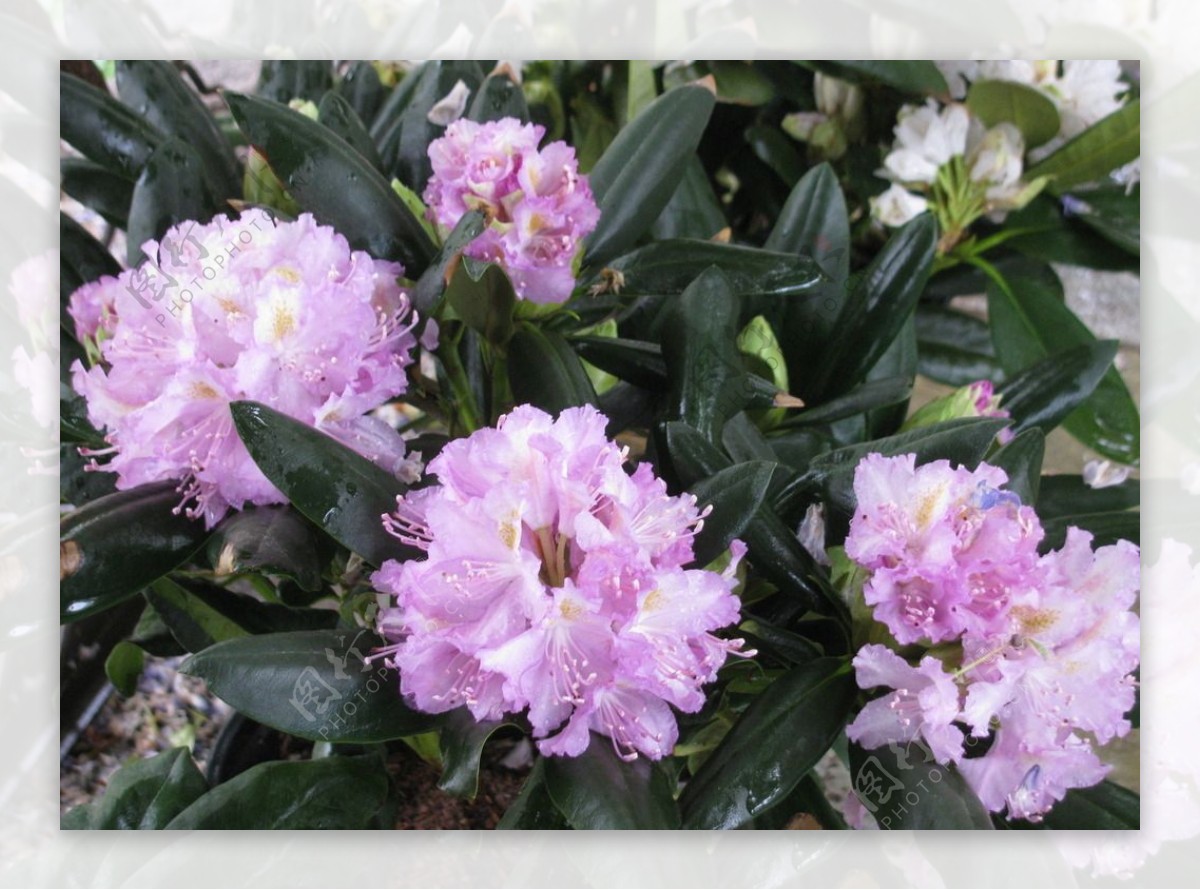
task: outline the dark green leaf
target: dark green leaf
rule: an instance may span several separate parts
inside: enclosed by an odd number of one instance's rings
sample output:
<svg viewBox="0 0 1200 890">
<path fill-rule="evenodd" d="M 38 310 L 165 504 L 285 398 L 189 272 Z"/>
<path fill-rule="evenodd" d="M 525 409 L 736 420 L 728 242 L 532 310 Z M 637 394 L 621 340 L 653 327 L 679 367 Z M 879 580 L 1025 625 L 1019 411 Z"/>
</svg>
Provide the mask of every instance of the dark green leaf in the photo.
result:
<svg viewBox="0 0 1200 890">
<path fill-rule="evenodd" d="M 1048 829 L 1065 830 L 1085 829 L 1090 830 L 1136 830 L 1140 828 L 1140 798 L 1138 794 L 1109 781 L 1104 781 L 1091 787 L 1072 789 L 1045 816 L 1042 824 Z"/>
<path fill-rule="evenodd" d="M 512 283 L 502 268 L 496 264 L 480 262 L 464 257 L 445 290 L 446 301 L 466 324 L 492 344 L 503 349 L 512 336 L 514 328 L 513 316 L 517 299 Z"/>
<path fill-rule="evenodd" d="M 986 380 L 996 383 L 1002 379 L 1003 371 L 996 359 L 990 356 L 941 344 L 920 344 L 918 356 L 918 370 L 920 374 L 940 383 L 957 388 L 981 380 Z"/>
<path fill-rule="evenodd" d="M 403 117 L 421 80 L 421 75 L 429 63 L 423 63 L 406 73 L 383 102 L 370 126 L 369 132 L 378 149 L 384 164 L 384 171 L 394 171 L 398 162 Z"/>
<path fill-rule="evenodd" d="M 109 680 L 122 696 L 129 696 L 135 693 L 144 665 L 144 652 L 140 647 L 130 641 L 119 641 L 105 660 L 105 672 Z"/>
<path fill-rule="evenodd" d="M 679 812 L 674 800 L 672 784 L 660 767 L 642 756 L 628 763 L 617 756 L 612 739 L 593 733 L 586 751 L 578 757 L 552 757 L 545 760 L 546 787 L 552 800 L 573 828 L 580 830 L 605 829 L 671 829 L 680 827 Z"/>
<path fill-rule="evenodd" d="M 81 445 L 100 447 L 103 442 L 103 435 L 94 428 L 88 419 L 86 402 L 68 386 L 60 383 L 60 435 L 63 442 L 72 444 L 73 449 Z M 96 476 L 101 478 L 84 480 L 83 484 L 88 493 L 86 497 L 77 500 L 76 496 L 64 497 L 62 502 L 79 505 L 102 494 L 108 494 L 114 489 L 112 476 L 108 476 L 108 482 L 101 481 L 107 475 L 90 471 L 80 470 L 90 476 Z M 68 354 L 66 345 L 70 342 L 65 335 L 61 338 L 64 345 L 63 358 Z M 61 491 L 71 490 L 71 480 L 67 480 Z M 79 457 L 78 452 L 73 450 L 72 464 Z M 69 376 L 69 368 L 63 368 L 63 377 Z M 77 357 L 79 361 L 84 362 L 83 357 Z"/>
<path fill-rule="evenodd" d="M 539 328 L 529 323 L 523 323 L 517 329 L 510 342 L 508 368 L 512 392 L 517 404 L 529 403 L 556 415 L 566 408 L 596 403 L 595 392 L 578 356 L 559 333 Z"/>
<path fill-rule="evenodd" d="M 780 461 L 784 464 L 796 470 L 806 470 L 814 457 L 829 450 L 835 446 L 827 428 L 816 427 L 812 428 L 801 427 L 775 432 L 769 437 L 768 442 Z"/>
<path fill-rule="evenodd" d="M 755 569 L 765 578 L 775 584 L 782 592 L 808 609 L 831 615 L 841 615 L 844 610 L 835 593 L 831 590 L 820 569 L 799 541 L 794 528 L 787 525 L 774 510 L 764 507 L 750 524 L 742 537 L 748 547 L 750 560 Z"/>
<path fill-rule="evenodd" d="M 854 508 L 853 479 L 855 467 L 864 456 L 877 452 L 886 457 L 914 453 L 918 465 L 942 458 L 973 469 L 983 457 L 999 432 L 1007 425 L 1007 420 L 986 418 L 967 418 L 954 420 L 915 429 L 889 437 L 844 447 L 819 456 L 813 460 L 808 479 L 800 479 L 794 484 L 798 489 L 817 481 L 823 498 L 832 513 L 847 521 Z M 826 521 L 833 521 L 835 515 L 828 515 Z"/>
<path fill-rule="evenodd" d="M 350 103 L 337 92 L 331 90 L 323 96 L 318 107 L 318 122 L 329 129 L 343 140 L 374 168 L 378 170 L 382 170 L 382 163 L 377 150 L 363 122 L 358 116 Z"/>
<path fill-rule="evenodd" d="M 1131 187 L 1120 185 L 1091 189 L 1063 196 L 1064 209 L 1073 217 L 1092 229 L 1110 243 L 1119 247 L 1134 257 L 1140 256 L 1141 217 L 1140 194 L 1140 184 L 1136 183 Z"/>
<path fill-rule="evenodd" d="M 850 273 L 850 224 L 838 179 L 827 162 L 810 169 L 793 189 L 764 248 L 805 255 L 815 259 L 829 279 L 817 284 L 805 300 L 788 300 L 782 319 L 782 342 L 787 360 L 788 379 L 796 381 L 796 389 L 805 396 L 810 392 L 809 380 L 850 293 L 845 281 Z"/>
<path fill-rule="evenodd" d="M 1095 489 L 1085 483 L 1081 475 L 1060 474 L 1043 477 L 1037 503 L 1037 513 L 1044 518 L 1069 515 L 1077 513 L 1093 513 L 1114 512 L 1137 507 L 1140 502 L 1140 482 L 1133 478 L 1118 484 Z"/>
<path fill-rule="evenodd" d="M 968 830 L 989 830 L 994 827 L 986 810 L 955 768 L 938 764 L 920 742 L 913 742 L 902 752 L 897 746 L 866 751 L 853 744 L 849 747 L 853 790 L 883 830 L 921 829 Z"/>
<path fill-rule="evenodd" d="M 920 304 L 914 316 L 918 339 L 923 348 L 928 344 L 954 346 L 990 357 L 995 355 L 989 327 L 985 320 L 950 308 Z M 976 292 L 982 291 L 982 280 Z"/>
<path fill-rule="evenodd" d="M 1140 224 L 1121 213 L 1120 225 L 1124 232 L 1120 250 L 1112 250 L 1113 242 L 1109 236 L 1102 236 L 1093 226 L 1095 219 L 1078 218 L 1068 212 L 1068 208 L 1086 210 L 1088 206 L 1074 203 L 1073 195 L 1058 199 L 1048 194 L 1041 194 L 1020 211 L 1010 214 L 1005 221 L 1006 231 L 1025 233 L 1008 238 L 1004 245 L 1030 257 L 1048 262 L 1070 264 L 1099 270 L 1139 272 L 1137 256 L 1128 250 L 1134 229 Z M 997 267 L 1002 267 L 1005 255 L 1001 252 L 997 259 Z M 970 292 L 979 292 L 985 283 L 981 280 Z M 1140 208 L 1134 208 L 1133 213 L 1140 213 Z"/>
<path fill-rule="evenodd" d="M 805 161 L 795 142 L 778 128 L 764 125 L 755 125 L 746 129 L 745 138 L 754 154 L 779 176 L 785 187 L 790 189 L 798 183 L 806 168 Z"/>
<path fill-rule="evenodd" d="M 825 274 L 834 282 L 843 282 L 848 278 L 850 258 L 850 234 L 846 203 L 835 173 L 829 163 L 821 163 L 807 172 L 793 188 L 764 246 L 765 250 L 806 255 L 815 259 Z"/>
<path fill-rule="evenodd" d="M 1054 177 L 1048 187 L 1056 194 L 1080 184 L 1101 181 L 1112 171 L 1137 158 L 1140 153 L 1140 101 L 1134 100 L 1107 116 L 1025 171 L 1024 178 L 1029 181 L 1042 176 Z"/>
<path fill-rule="evenodd" d="M 1039 429 L 1035 427 L 1026 430 L 1018 435 L 988 458 L 989 463 L 1002 469 L 1007 473 L 1009 481 L 1005 487 L 1019 496 L 1023 504 L 1032 505 L 1036 503 L 1040 484 L 1040 476 L 1045 450 L 1045 434 Z"/>
<path fill-rule="evenodd" d="M 187 588 L 169 578 L 160 578 L 151 585 L 145 593 L 149 605 L 168 628 L 177 642 L 188 652 L 196 652 L 221 641 L 249 635 L 247 631 L 204 597 L 195 595 Z M 220 594 L 226 594 L 230 597 L 242 596 L 215 587 Z"/>
<path fill-rule="evenodd" d="M 60 313 L 63 328 L 73 337 L 74 325 L 67 310 L 69 297 L 81 285 L 95 280 L 105 275 L 116 276 L 120 274 L 121 267 L 111 253 L 77 222 L 60 211 L 59 223 L 60 243 Z"/>
<path fill-rule="evenodd" d="M 188 652 L 197 652 L 224 640 L 262 633 L 326 629 L 335 626 L 337 619 L 336 611 L 323 609 L 294 609 L 280 604 L 263 602 L 247 594 L 234 592 L 198 579 L 164 577 L 155 581 L 145 592 L 148 603 L 179 644 Z"/>
<path fill-rule="evenodd" d="M 686 162 L 683 176 L 675 192 L 649 230 L 655 242 L 670 239 L 694 239 L 707 240 L 712 238 L 728 225 L 722 207 L 713 190 L 706 171 L 698 157 L 692 156 Z"/>
<path fill-rule="evenodd" d="M 911 386 L 915 384 L 918 367 L 918 347 L 914 318 L 911 314 L 908 319 L 883 355 L 867 374 L 866 384 L 898 380 Z M 906 396 L 890 404 L 871 408 L 864 418 L 867 438 L 876 438 L 896 433 L 903 425 L 908 416 L 910 396 Z"/>
<path fill-rule="evenodd" d="M 60 536 L 60 597 L 61 619 L 64 623 L 95 614 L 137 594 L 143 587 L 180 565 L 200 547 L 207 536 L 203 521 L 190 519 L 174 510 L 181 500 L 175 481 L 168 481 L 141 486 L 100 498 L 63 517 Z"/>
<path fill-rule="evenodd" d="M 866 411 L 906 401 L 912 392 L 912 383 L 906 378 L 887 378 L 864 383 L 844 395 L 792 415 L 782 424 L 785 429 L 828 423 L 860 414 Z"/>
<path fill-rule="evenodd" d="M 65 157 L 60 160 L 61 188 L 66 194 L 98 213 L 110 224 L 118 228 L 125 228 L 134 187 L 127 178 L 114 173 L 100 165 L 84 158 Z"/>
<path fill-rule="evenodd" d="M 59 476 L 60 503 L 79 506 L 115 492 L 116 475 L 110 473 L 93 471 L 85 468 L 91 463 L 78 453 L 78 446 L 73 444 L 65 444 L 60 447 Z"/>
<path fill-rule="evenodd" d="M 256 402 L 233 402 L 231 410 L 237 432 L 264 475 L 287 496 L 292 505 L 336 540 L 378 567 L 388 558 L 403 558 L 408 551 L 383 528 L 381 517 L 395 509 L 397 495 L 405 489 L 403 483 L 349 448 L 307 425 Z"/>
<path fill-rule="evenodd" d="M 997 356 L 1008 373 L 1014 373 L 1045 357 L 1074 347 L 1094 344 L 1095 337 L 1064 303 L 1061 284 L 1049 266 L 1028 262 L 1006 275 L 1007 287 L 1001 288 L 993 281 L 988 284 L 988 305 Z M 1136 464 L 1139 458 L 1139 415 L 1127 388 L 1115 368 L 1109 368 L 1088 400 L 1067 417 L 1064 426 L 1075 437 L 1104 456 L 1123 463 Z"/>
<path fill-rule="evenodd" d="M 840 448 L 818 456 L 813 463 L 813 470 L 821 476 L 847 469 L 853 469 L 863 457 L 871 453 L 879 453 L 885 456 L 916 453 L 918 465 L 934 460 L 944 459 L 973 468 L 984 455 L 997 433 L 1007 425 L 1007 420 L 980 417 L 956 419 L 911 430 L 892 436 Z"/>
<path fill-rule="evenodd" d="M 700 85 L 686 85 L 667 91 L 621 130 L 590 173 L 589 182 L 600 208 L 600 221 L 587 242 L 586 265 L 598 268 L 630 247 L 650 226 L 668 203 L 683 177 L 687 158 L 694 153 L 713 109 L 715 98 L 709 89 Z"/>
<path fill-rule="evenodd" d="M 730 461 L 713 442 L 701 435 L 695 428 L 684 422 L 672 421 L 661 425 L 662 436 L 666 452 L 679 483 L 685 488 L 730 466 Z"/>
<path fill-rule="evenodd" d="M 121 101 L 130 106 L 143 118 L 166 135 L 175 137 L 189 146 L 200 160 L 210 191 L 220 199 L 239 195 L 239 170 L 233 150 L 213 116 L 196 93 L 187 86 L 177 69 L 171 62 L 159 60 L 123 60 L 116 63 L 117 91 Z"/>
<path fill-rule="evenodd" d="M 564 816 L 558 809 L 551 798 L 546 784 L 545 771 L 546 758 L 539 758 L 535 763 L 517 798 L 509 807 L 497 826 L 497 830 L 560 830 L 569 828 Z"/>
<path fill-rule="evenodd" d="M 869 370 L 877 363 L 903 328 L 914 309 L 931 271 L 937 240 L 937 223 L 931 214 L 922 214 L 896 231 L 853 286 L 839 312 L 837 322 L 817 369 L 813 387 L 814 392 L 832 395 L 844 392 L 864 378 Z"/>
<path fill-rule="evenodd" d="M 228 516 L 215 529 L 207 547 L 210 563 L 218 574 L 228 575 L 247 571 L 286 576 L 294 579 L 305 591 L 315 591 L 321 588 L 321 574 L 314 528 L 291 506 L 251 507 Z"/>
<path fill-rule="evenodd" d="M 754 107 L 764 105 L 775 97 L 775 88 L 770 79 L 757 68 L 753 62 L 730 60 L 709 61 L 695 61 L 680 65 L 673 65 L 663 73 L 664 86 L 669 89 L 680 87 L 710 75 L 715 79 L 717 102 Z"/>
<path fill-rule="evenodd" d="M 626 64 L 614 66 L 613 95 L 613 103 L 617 112 L 619 126 L 623 126 L 635 117 L 657 97 L 657 88 L 653 62 L 641 60 L 630 60 Z"/>
<path fill-rule="evenodd" d="M 1078 527 L 1093 534 L 1092 547 L 1110 546 L 1120 540 L 1126 540 L 1136 544 L 1140 543 L 1141 516 L 1139 511 L 1119 511 L 1087 514 L 1079 512 L 1044 519 L 1042 524 L 1046 534 L 1038 547 L 1042 553 L 1062 547 L 1066 540 L 1069 527 Z"/>
<path fill-rule="evenodd" d="M 792 828 L 791 822 L 798 816 L 808 816 L 814 819 L 822 829 L 843 830 L 847 828 L 844 818 L 830 802 L 814 771 L 810 771 L 784 800 L 753 820 L 744 827 L 756 830 L 775 830 Z"/>
<path fill-rule="evenodd" d="M 727 549 L 731 540 L 742 535 L 763 504 L 776 465 L 765 461 L 752 461 L 729 467 L 691 486 L 690 493 L 696 497 L 698 506 L 712 505 L 712 511 L 705 520 L 702 530 L 694 539 L 695 561 L 698 566 L 706 565 Z"/>
<path fill-rule="evenodd" d="M 383 804 L 388 791 L 388 780 L 381 758 L 368 755 L 359 757 L 334 756 L 312 761 L 262 763 L 253 767 L 211 790 L 174 818 L 166 828 L 173 830 L 216 829 L 260 830 L 265 829 L 364 829 L 374 814 Z"/>
<path fill-rule="evenodd" d="M 711 442 L 716 443 L 727 419 L 742 410 L 749 397 L 747 381 L 740 354 L 735 343 L 739 313 L 738 301 L 723 273 L 716 268 L 701 273 L 668 308 L 663 335 L 663 356 L 668 370 L 671 398 L 679 419 L 692 426 Z"/>
<path fill-rule="evenodd" d="M 832 600 L 820 576 L 820 571 L 795 534 L 772 509 L 764 505 L 747 527 L 743 536 L 749 550 L 750 559 L 756 569 L 788 595 L 805 603 L 810 608 L 827 613 L 840 611 L 838 604 Z M 681 485 L 688 486 L 729 466 L 730 460 L 687 423 L 671 422 L 662 425 L 662 434 L 670 464 Z"/>
<path fill-rule="evenodd" d="M 243 714 L 266 725 L 302 738 L 345 743 L 381 742 L 430 730 L 436 718 L 409 709 L 401 698 L 396 670 L 385 665 L 383 659 L 363 660 L 383 641 L 371 632 L 359 628 L 263 634 L 227 640 L 188 657 L 179 670 L 204 679 L 211 691 Z"/>
<path fill-rule="evenodd" d="M 206 781 L 193 762 L 187 748 L 172 749 L 152 757 L 138 760 L 121 768 L 109 779 L 105 793 L 99 800 L 73 809 L 64 816 L 62 824 L 63 829 L 100 829 L 141 830 L 165 828 L 169 822 L 208 790 Z"/>
<path fill-rule="evenodd" d="M 383 85 L 374 66 L 370 61 L 362 60 L 353 63 L 336 87 L 339 94 L 348 102 L 364 125 L 371 126 L 387 95 L 387 90 Z"/>
<path fill-rule="evenodd" d="M 529 110 L 522 88 L 514 81 L 510 71 L 494 72 L 486 77 L 473 99 L 466 115 L 468 119 L 482 123 L 507 118 L 514 118 L 524 123 L 529 122 Z"/>
<path fill-rule="evenodd" d="M 990 330 L 986 322 L 981 319 L 950 309 L 919 304 L 914 317 L 918 342 L 918 369 L 921 374 L 946 385 L 960 387 L 981 380 L 997 382 L 1003 378 L 1003 370 L 995 359 Z"/>
<path fill-rule="evenodd" d="M 903 92 L 926 94 L 944 94 L 949 91 L 944 77 L 932 61 L 918 60 L 838 60 L 834 61 L 816 61 L 803 63 L 833 76 L 856 83 L 870 82 L 874 81 L 885 84 Z"/>
<path fill-rule="evenodd" d="M 1003 122 L 1014 124 L 1024 137 L 1026 149 L 1034 149 L 1058 135 L 1060 124 L 1059 114 L 1053 102 L 1039 90 L 1014 81 L 998 80 L 979 80 L 971 85 L 966 100 L 967 108 L 988 127 L 993 127 Z"/>
<path fill-rule="evenodd" d="M 1000 389 L 1001 407 L 1009 412 L 1014 422 L 1013 431 L 1018 433 L 1035 427 L 1048 434 L 1093 393 L 1105 373 L 1111 366 L 1119 345 L 1115 340 L 1094 342 L 1053 354 L 1012 377 Z"/>
<path fill-rule="evenodd" d="M 756 698 L 685 788 L 680 800 L 685 827 L 703 829 L 735 828 L 765 811 L 789 794 L 823 755 L 840 732 L 857 690 L 848 663 L 842 660 L 822 658 L 787 671 Z"/>
<path fill-rule="evenodd" d="M 723 448 L 735 463 L 754 461 L 767 461 L 775 465 L 781 472 L 776 476 L 781 476 L 787 471 L 778 467 L 777 458 L 763 434 L 744 411 L 735 415 L 727 421 L 722 431 L 721 442 Z"/>
<path fill-rule="evenodd" d="M 792 298 L 811 290 L 822 279 L 819 269 L 810 257 L 768 251 L 744 246 L 686 239 L 655 242 L 624 255 L 610 264 L 611 268 L 624 276 L 621 295 L 651 295 L 680 294 L 706 269 L 715 265 L 724 274 L 731 289 L 740 296 L 756 296 Z"/>
<path fill-rule="evenodd" d="M 571 338 L 570 342 L 575 351 L 584 359 L 601 370 L 641 387 L 654 388 L 662 387 L 667 377 L 666 366 L 661 347 L 656 343 L 618 338 L 583 336 Z"/>
<path fill-rule="evenodd" d="M 595 166 L 616 136 L 618 128 L 609 115 L 596 99 L 585 93 L 574 95 L 570 103 L 571 112 L 570 123 L 572 140 L 577 154 L 580 173 L 590 174 Z M 556 92 L 548 92 L 547 96 L 556 96 Z"/>
<path fill-rule="evenodd" d="M 147 602 L 137 623 L 129 638 L 134 643 L 147 654 L 160 658 L 181 656 L 187 654 L 187 650 L 179 644 L 159 615 L 154 610 L 152 606 Z"/>
<path fill-rule="evenodd" d="M 419 276 L 433 257 L 434 247 L 422 226 L 379 173 L 347 143 L 324 126 L 291 109 L 250 96 L 230 92 L 225 95 L 234 116 L 249 142 L 263 154 L 275 173 L 300 206 L 345 236 L 354 248 L 363 249 L 376 258 L 403 261 L 409 277 Z"/>
<path fill-rule="evenodd" d="M 442 791 L 461 797 L 474 798 L 478 792 L 480 761 L 486 741 L 501 727 L 515 725 L 501 720 L 491 721 L 477 721 L 464 707 L 448 713 L 443 719 L 439 739 L 443 770 L 438 786 Z"/>
<path fill-rule="evenodd" d="M 460 80 L 473 94 L 483 81 L 483 73 L 476 61 L 437 60 L 428 62 L 419 71 L 408 75 L 417 78 L 410 100 L 399 120 L 399 142 L 394 174 L 406 185 L 418 193 L 422 192 L 432 172 L 432 167 L 428 155 L 428 146 L 445 132 L 446 125 L 432 122 L 429 115 L 434 106 L 445 98 Z"/>
<path fill-rule="evenodd" d="M 332 65 L 326 60 L 267 60 L 262 63 L 257 91 L 258 95 L 285 105 L 295 98 L 315 102 L 332 86 Z"/>
<path fill-rule="evenodd" d="M 220 205 L 209 190 L 201 160 L 190 146 L 177 138 L 170 138 L 163 141 L 148 159 L 134 187 L 128 217 L 127 246 L 127 262 L 132 268 L 146 260 L 141 247 L 149 239 L 160 241 L 170 228 L 186 221 L 207 222 L 219 209 Z M 183 245 L 163 243 L 162 248 L 174 255 Z M 188 238 L 186 226 L 181 238 Z"/>
<path fill-rule="evenodd" d="M 799 634 L 771 624 L 758 618 L 750 617 L 742 622 L 738 627 L 737 636 L 747 638 L 747 648 L 755 648 L 761 654 L 770 654 L 790 665 L 804 664 L 821 657 L 822 651 L 815 643 Z"/>
<path fill-rule="evenodd" d="M 88 158 L 130 181 L 136 180 L 147 160 L 163 139 L 163 134 L 147 121 L 106 93 L 70 74 L 60 73 L 60 136 Z"/>
<path fill-rule="evenodd" d="M 462 253 L 471 242 L 482 233 L 486 225 L 485 215 L 480 210 L 472 210 L 463 215 L 445 239 L 436 257 L 419 279 L 413 293 L 414 310 L 420 315 L 427 317 L 433 313 L 447 286 L 447 276 L 452 267 L 461 260 Z"/>
</svg>

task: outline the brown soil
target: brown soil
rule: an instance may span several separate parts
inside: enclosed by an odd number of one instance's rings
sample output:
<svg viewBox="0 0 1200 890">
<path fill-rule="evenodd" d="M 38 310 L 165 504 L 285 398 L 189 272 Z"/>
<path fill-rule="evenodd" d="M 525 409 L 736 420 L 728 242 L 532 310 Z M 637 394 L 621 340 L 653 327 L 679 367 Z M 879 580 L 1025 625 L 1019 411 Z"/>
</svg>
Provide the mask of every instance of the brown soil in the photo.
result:
<svg viewBox="0 0 1200 890">
<path fill-rule="evenodd" d="M 400 804 L 395 816 L 395 829 L 494 829 L 506 810 L 516 798 L 525 779 L 527 771 L 504 768 L 499 762 L 511 749 L 513 742 L 502 739 L 491 742 L 485 747 L 477 797 L 473 799 L 455 797 L 438 789 L 439 770 L 409 751 L 396 752 L 389 759 L 388 766 Z"/>
</svg>

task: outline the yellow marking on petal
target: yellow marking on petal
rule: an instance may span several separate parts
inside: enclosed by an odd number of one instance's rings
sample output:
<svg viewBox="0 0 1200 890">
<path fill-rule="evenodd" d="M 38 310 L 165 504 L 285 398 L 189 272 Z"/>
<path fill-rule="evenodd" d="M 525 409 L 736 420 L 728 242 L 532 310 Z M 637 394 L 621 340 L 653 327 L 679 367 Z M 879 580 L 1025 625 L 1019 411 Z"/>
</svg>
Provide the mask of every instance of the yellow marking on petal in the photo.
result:
<svg viewBox="0 0 1200 890">
<path fill-rule="evenodd" d="M 516 527 L 510 520 L 499 524 L 499 531 L 500 539 L 508 549 L 516 549 L 518 536 Z"/>
<path fill-rule="evenodd" d="M 583 613 L 583 608 L 577 603 L 571 600 L 564 600 L 560 605 L 560 612 L 565 619 L 574 620 L 580 617 Z"/>
<path fill-rule="evenodd" d="M 292 284 L 298 283 L 301 279 L 300 273 L 294 267 L 283 265 L 274 267 L 273 271 L 286 281 Z"/>
<path fill-rule="evenodd" d="M 1015 606 L 1012 610 L 1013 616 L 1019 621 L 1024 632 L 1029 635 L 1035 635 L 1049 629 L 1058 621 L 1059 613 L 1054 609 L 1041 609 L 1025 606 Z"/>
<path fill-rule="evenodd" d="M 934 511 L 942 494 L 944 493 L 946 486 L 942 485 L 934 490 L 925 492 L 920 498 L 915 513 L 916 522 L 919 528 L 926 528 L 932 520 Z"/>
<path fill-rule="evenodd" d="M 654 611 L 662 606 L 664 598 L 660 589 L 656 588 L 647 595 L 642 605 L 642 610 L 647 612 Z"/>
<path fill-rule="evenodd" d="M 281 340 L 296 329 L 296 321 L 294 316 L 282 302 L 276 302 L 273 308 L 273 334 L 276 341 Z"/>
<path fill-rule="evenodd" d="M 192 398 L 201 399 L 216 399 L 220 398 L 220 394 L 212 387 L 208 384 L 202 381 L 197 381 L 192 384 L 190 388 L 190 394 Z"/>
</svg>

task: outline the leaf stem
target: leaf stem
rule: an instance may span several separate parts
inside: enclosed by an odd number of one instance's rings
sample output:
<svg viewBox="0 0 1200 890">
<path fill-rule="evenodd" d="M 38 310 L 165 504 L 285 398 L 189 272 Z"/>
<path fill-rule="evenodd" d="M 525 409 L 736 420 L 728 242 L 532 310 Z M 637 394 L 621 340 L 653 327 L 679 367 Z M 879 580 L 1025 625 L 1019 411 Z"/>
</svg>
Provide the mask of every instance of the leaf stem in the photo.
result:
<svg viewBox="0 0 1200 890">
<path fill-rule="evenodd" d="M 443 340 L 439 353 L 452 393 L 456 417 L 468 435 L 481 428 L 483 424 L 479 410 L 458 351 L 459 336 Z"/>
</svg>

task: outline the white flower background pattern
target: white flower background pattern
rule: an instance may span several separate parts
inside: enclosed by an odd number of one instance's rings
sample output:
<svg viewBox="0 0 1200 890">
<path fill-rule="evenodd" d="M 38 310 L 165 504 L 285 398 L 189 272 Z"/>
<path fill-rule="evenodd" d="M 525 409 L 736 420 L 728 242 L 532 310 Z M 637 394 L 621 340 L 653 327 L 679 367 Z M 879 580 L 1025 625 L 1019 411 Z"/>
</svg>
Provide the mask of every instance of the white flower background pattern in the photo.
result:
<svg viewBox="0 0 1200 890">
<path fill-rule="evenodd" d="M 831 4 L 822 23 L 805 22 L 789 4 L 768 13 L 739 0 L 682 4 L 648 25 L 646 12 L 628 4 L 601 4 L 585 13 L 558 3 L 510 2 L 489 19 L 471 3 L 377 3 L 313 4 L 308 17 L 265 2 L 236 15 L 233 4 L 144 3 L 41 7 L 30 3 L 2 14 L 18 57 L 51 67 L 54 55 L 101 56 L 119 46 L 130 54 L 190 55 L 219 44 L 228 54 L 433 56 L 456 54 L 604 55 L 656 57 L 683 55 L 700 40 L 740 53 L 810 47 L 879 56 L 1051 54 L 1083 43 L 1108 41 L 1128 57 L 1146 57 L 1146 232 L 1146 335 L 1156 348 L 1147 361 L 1144 407 L 1147 438 L 1155 443 L 1145 471 L 1161 482 L 1172 511 L 1196 510 L 1181 480 L 1198 459 L 1195 419 L 1200 362 L 1193 348 L 1200 324 L 1191 201 L 1198 188 L 1194 107 L 1200 88 L 1197 59 L 1178 43 L 1200 25 L 1200 9 L 1184 2 L 1012 3 L 964 4 L 931 12 L 906 6 L 873 11 L 855 3 Z M 554 872 L 565 885 L 597 881 L 654 883 L 688 877 L 697 882 L 782 886 L 831 880 L 934 886 L 962 882 L 996 867 L 1032 880 L 1167 879 L 1194 860 L 1194 850 L 1182 843 L 1200 833 L 1200 792 L 1190 740 L 1195 738 L 1196 709 L 1175 707 L 1194 687 L 1200 667 L 1192 631 L 1200 617 L 1199 541 L 1194 530 L 1174 528 L 1148 504 L 1144 621 L 1146 702 L 1143 831 L 1127 838 L 1047 836 L 1022 848 L 1025 861 L 966 845 L 893 838 L 870 859 L 863 844 L 840 845 L 818 838 L 782 838 L 750 860 L 731 837 L 698 848 L 679 840 L 674 858 L 642 847 L 616 864 L 602 845 L 565 842 L 535 854 L 491 838 L 462 855 L 470 838 L 445 839 L 412 851 L 414 872 L 460 882 L 501 869 L 517 884 Z M 5 881 L 51 884 L 69 873 L 79 880 L 168 885 L 180 873 L 258 874 L 269 867 L 275 880 L 344 882 L 379 872 L 347 862 L 318 843 L 298 851 L 282 838 L 260 846 L 224 850 L 218 864 L 205 837 L 155 841 L 136 854 L 59 839 L 45 762 L 53 756 L 55 670 L 43 653 L 54 648 L 53 606 L 14 598 L 20 589 L 52 590 L 47 569 L 8 542 L 3 555 L 6 575 L 0 598 L 0 698 L 31 715 L 13 726 L 6 741 L 11 774 L 0 779 Z M 8 283 L 18 262 L 52 250 L 54 90 L 36 76 L 13 80 L 11 70 L 3 85 L 5 123 L 0 151 L 0 185 L 14 200 L 0 222 L 5 235 L 1 276 Z M 43 516 L 54 487 L 28 474 L 30 446 L 5 446 L 7 478 L 17 480 L 0 508 L 6 535 L 17 524 L 49 536 L 55 516 Z M 37 421 L 25 394 L 8 395 L 6 408 Z M 31 328 L 14 328 L 18 337 L 32 336 Z M 6 352 L 18 346 L 6 333 Z"/>
</svg>

